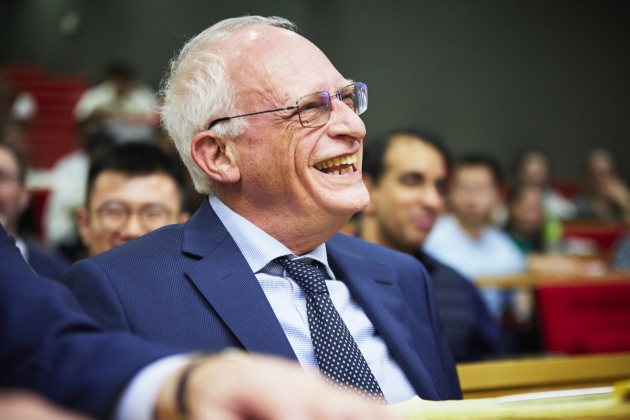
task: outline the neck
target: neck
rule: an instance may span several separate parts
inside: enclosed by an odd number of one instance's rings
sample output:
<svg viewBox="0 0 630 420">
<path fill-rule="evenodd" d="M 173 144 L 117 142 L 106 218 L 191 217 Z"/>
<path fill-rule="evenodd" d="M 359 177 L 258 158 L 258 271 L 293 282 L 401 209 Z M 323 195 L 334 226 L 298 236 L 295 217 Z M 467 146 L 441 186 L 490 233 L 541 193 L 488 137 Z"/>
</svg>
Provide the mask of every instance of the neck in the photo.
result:
<svg viewBox="0 0 630 420">
<path fill-rule="evenodd" d="M 316 212 L 298 216 L 288 208 L 279 208 L 272 206 L 266 209 L 252 204 L 238 197 L 226 197 L 217 195 L 223 202 L 235 212 L 249 221 L 283 244 L 294 254 L 298 256 L 311 251 L 325 242 L 338 232 L 349 221 L 351 214 L 338 216 Z"/>
<path fill-rule="evenodd" d="M 15 226 L 11 223 L 3 223 L 2 226 L 8 235 L 15 237 L 17 236 L 17 227 Z"/>
<path fill-rule="evenodd" d="M 386 234 L 384 229 L 381 228 L 377 219 L 369 215 L 362 214 L 360 221 L 360 237 L 366 241 L 414 256 L 418 251 L 420 246 L 414 247 L 406 246 L 402 244 L 394 238 Z"/>
<path fill-rule="evenodd" d="M 483 230 L 487 224 L 481 223 L 471 222 L 466 220 L 456 214 L 456 218 L 460 226 L 469 237 L 475 239 L 479 239 Z"/>
</svg>

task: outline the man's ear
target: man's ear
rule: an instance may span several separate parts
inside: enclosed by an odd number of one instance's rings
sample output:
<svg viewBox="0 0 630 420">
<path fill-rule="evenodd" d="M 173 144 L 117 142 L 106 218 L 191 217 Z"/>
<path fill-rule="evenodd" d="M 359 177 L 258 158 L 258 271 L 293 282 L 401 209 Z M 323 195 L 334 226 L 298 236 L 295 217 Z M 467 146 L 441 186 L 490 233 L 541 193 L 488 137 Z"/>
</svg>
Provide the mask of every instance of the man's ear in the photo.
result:
<svg viewBox="0 0 630 420">
<path fill-rule="evenodd" d="M 76 211 L 76 216 L 78 229 L 82 242 L 85 247 L 89 247 L 91 243 L 90 226 L 89 218 L 89 214 L 87 208 L 82 207 Z"/>
<path fill-rule="evenodd" d="M 202 171 L 215 181 L 222 183 L 234 183 L 240 180 L 240 170 L 237 164 L 235 154 L 233 148 L 215 136 L 214 131 L 208 130 L 200 133 L 195 136 L 191 145 L 191 154 L 193 159 Z"/>
<path fill-rule="evenodd" d="M 377 188 L 374 186 L 374 181 L 371 175 L 363 173 L 362 178 L 363 182 L 370 196 L 370 200 L 366 208 L 362 212 L 363 214 L 371 216 L 375 214 L 376 210 L 377 202 L 376 196 L 375 198 Z"/>
</svg>

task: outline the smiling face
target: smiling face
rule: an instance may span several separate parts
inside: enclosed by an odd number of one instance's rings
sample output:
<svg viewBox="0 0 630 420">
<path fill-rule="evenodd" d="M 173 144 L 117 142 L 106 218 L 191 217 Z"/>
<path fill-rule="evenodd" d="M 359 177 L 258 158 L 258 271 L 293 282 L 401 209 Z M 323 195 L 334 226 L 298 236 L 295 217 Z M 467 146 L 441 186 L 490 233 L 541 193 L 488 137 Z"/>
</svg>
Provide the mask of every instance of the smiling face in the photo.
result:
<svg viewBox="0 0 630 420">
<path fill-rule="evenodd" d="M 253 27 L 241 31 L 225 47 L 228 71 L 236 88 L 241 113 L 248 113 L 294 105 L 299 97 L 320 91 L 331 92 L 330 119 L 324 126 L 316 128 L 303 128 L 295 109 L 246 117 L 248 126 L 244 133 L 226 144 L 238 167 L 239 176 L 236 182 L 219 185 L 216 194 L 231 208 L 278 239 L 287 239 L 288 233 L 279 232 L 291 228 L 295 235 L 315 235 L 316 231 L 331 230 L 330 236 L 346 222 L 352 214 L 364 208 L 370 199 L 361 178 L 362 145 L 366 127 L 352 109 L 331 95 L 350 83 L 334 67 L 320 50 L 301 36 L 283 29 L 268 27 Z"/>
<path fill-rule="evenodd" d="M 141 176 L 130 176 L 121 172 L 104 171 L 96 179 L 89 200 L 89 210 L 84 209 L 80 210 L 77 217 L 80 235 L 91 256 L 101 253 L 146 234 L 155 229 L 169 224 L 182 223 L 188 219 L 188 214 L 181 211 L 181 196 L 176 183 L 169 175 L 158 173 Z M 131 211 L 130 216 L 125 221 L 124 211 Z"/>
<path fill-rule="evenodd" d="M 392 138 L 384 156 L 384 171 L 378 183 L 370 189 L 371 201 L 363 217 L 374 218 L 376 222 L 374 242 L 404 252 L 412 254 L 416 253 L 433 226 L 436 219 L 444 210 L 444 201 L 443 196 L 447 180 L 447 172 L 445 160 L 437 149 L 417 138 L 409 135 L 398 135 Z"/>
<path fill-rule="evenodd" d="M 450 197 L 453 211 L 461 223 L 466 226 L 477 228 L 482 227 L 489 222 L 492 210 L 499 200 L 499 190 L 490 168 L 484 165 L 464 165 L 456 167 L 453 174 Z"/>
</svg>

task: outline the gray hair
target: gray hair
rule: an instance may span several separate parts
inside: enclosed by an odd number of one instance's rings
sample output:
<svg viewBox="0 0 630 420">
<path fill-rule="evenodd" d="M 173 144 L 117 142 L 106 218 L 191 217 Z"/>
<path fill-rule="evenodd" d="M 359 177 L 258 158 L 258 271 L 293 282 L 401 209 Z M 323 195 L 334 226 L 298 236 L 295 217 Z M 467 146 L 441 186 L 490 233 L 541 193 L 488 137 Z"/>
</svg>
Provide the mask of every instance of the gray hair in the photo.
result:
<svg viewBox="0 0 630 420">
<path fill-rule="evenodd" d="M 245 16 L 221 21 L 208 28 L 187 42 L 178 54 L 171 60 L 169 71 L 162 81 L 160 92 L 163 102 L 160 110 L 162 121 L 190 174 L 197 192 L 209 195 L 213 190 L 213 180 L 196 165 L 191 155 L 191 143 L 195 135 L 204 130 L 210 120 L 240 113 L 236 106 L 235 90 L 226 71 L 225 61 L 220 52 L 220 47 L 237 31 L 243 28 L 253 26 L 271 26 L 296 31 L 296 26 L 288 20 L 278 17 Z M 234 138 L 243 133 L 248 123 L 243 119 L 233 119 L 212 128 L 219 137 Z"/>
</svg>

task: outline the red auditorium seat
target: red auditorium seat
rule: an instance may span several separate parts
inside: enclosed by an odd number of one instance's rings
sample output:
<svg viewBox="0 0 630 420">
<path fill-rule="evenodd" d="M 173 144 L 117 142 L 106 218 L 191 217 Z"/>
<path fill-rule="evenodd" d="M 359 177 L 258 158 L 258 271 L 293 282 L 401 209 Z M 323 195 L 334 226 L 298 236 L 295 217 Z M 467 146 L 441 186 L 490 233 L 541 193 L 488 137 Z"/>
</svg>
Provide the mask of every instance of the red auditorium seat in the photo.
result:
<svg viewBox="0 0 630 420">
<path fill-rule="evenodd" d="M 90 85 L 86 77 L 79 75 L 50 76 L 43 67 L 38 65 L 16 64 L 10 64 L 2 68 L 2 75 L 14 84 L 18 90 L 31 93 L 36 99 L 38 106 L 38 113 L 30 125 L 27 136 L 29 149 L 31 150 L 33 166 L 39 168 L 51 168 L 58 158 L 74 150 L 78 147 L 73 111 L 74 107 L 80 96 Z"/>
<path fill-rule="evenodd" d="M 567 285 L 552 285 L 542 286 L 537 289 L 538 308 L 546 351 L 573 354 L 619 352 L 630 351 L 630 275 L 626 281 L 600 283 L 596 282 Z"/>
<path fill-rule="evenodd" d="M 567 178 L 558 178 L 560 179 L 555 179 L 552 183 L 553 188 L 560 193 L 565 197 L 572 200 L 576 198 L 579 193 L 581 189 L 579 182 L 573 179 Z"/>
<path fill-rule="evenodd" d="M 593 240 L 599 247 L 601 251 L 606 252 L 610 251 L 616 243 L 628 230 L 626 226 L 622 224 L 594 222 L 567 222 L 563 224 L 563 233 L 565 238 L 581 238 Z"/>
</svg>

